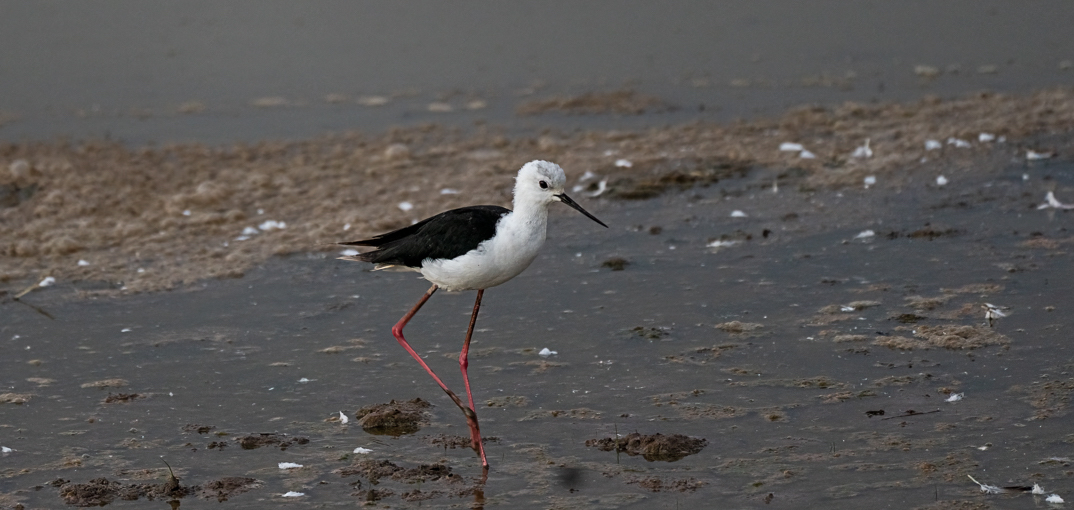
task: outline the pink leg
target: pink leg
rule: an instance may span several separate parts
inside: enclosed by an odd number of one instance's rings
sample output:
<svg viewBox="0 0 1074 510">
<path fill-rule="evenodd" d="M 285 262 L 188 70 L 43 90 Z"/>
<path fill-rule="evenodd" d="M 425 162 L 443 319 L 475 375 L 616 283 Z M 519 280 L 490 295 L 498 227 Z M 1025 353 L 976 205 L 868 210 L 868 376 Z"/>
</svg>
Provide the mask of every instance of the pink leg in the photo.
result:
<svg viewBox="0 0 1074 510">
<path fill-rule="evenodd" d="M 472 438 L 477 438 L 476 444 L 480 445 L 480 435 L 476 415 L 471 407 L 466 407 L 455 393 L 451 391 L 412 348 L 403 336 L 403 330 L 406 325 L 438 288 L 437 284 L 433 284 L 416 305 L 393 326 L 392 333 L 400 344 L 432 377 L 442 389 L 462 411 L 466 418 L 470 429 Z M 488 464 L 481 446 L 478 450 L 481 454 L 483 466 L 487 471 Z M 472 318 L 471 329 L 473 322 L 476 318 Z M 469 339 L 468 334 L 467 343 Z"/>
<path fill-rule="evenodd" d="M 479 289 L 464 344 L 459 359 L 460 367 L 464 381 L 469 402 L 470 408 L 474 413 L 474 419 L 471 426 L 471 431 L 472 445 L 479 453 L 482 459 L 483 466 L 487 468 L 488 464 L 477 424 L 476 411 L 468 377 L 468 351 L 472 335 L 476 322 L 484 289 Z"/>
</svg>

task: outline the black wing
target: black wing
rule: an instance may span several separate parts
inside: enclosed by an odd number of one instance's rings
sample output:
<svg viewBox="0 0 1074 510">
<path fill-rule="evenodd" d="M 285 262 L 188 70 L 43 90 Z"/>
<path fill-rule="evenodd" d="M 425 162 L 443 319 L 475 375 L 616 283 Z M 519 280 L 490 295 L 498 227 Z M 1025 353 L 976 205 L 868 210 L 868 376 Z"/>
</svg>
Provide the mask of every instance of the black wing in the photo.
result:
<svg viewBox="0 0 1074 510">
<path fill-rule="evenodd" d="M 495 234 L 496 222 L 511 210 L 502 207 L 485 205 L 465 207 L 446 211 L 409 226 L 364 240 L 340 243 L 349 246 L 372 246 L 378 249 L 353 257 L 359 260 L 376 264 L 397 265 L 420 268 L 422 261 L 428 258 L 439 259 L 452 259 L 467 253 Z"/>
</svg>

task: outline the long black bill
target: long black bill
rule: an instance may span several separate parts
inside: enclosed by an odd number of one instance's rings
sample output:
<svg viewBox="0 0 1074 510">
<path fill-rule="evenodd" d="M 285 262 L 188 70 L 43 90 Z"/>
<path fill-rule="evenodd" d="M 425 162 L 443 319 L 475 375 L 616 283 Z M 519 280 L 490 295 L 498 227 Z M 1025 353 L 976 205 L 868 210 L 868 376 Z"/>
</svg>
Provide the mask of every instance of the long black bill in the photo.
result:
<svg viewBox="0 0 1074 510">
<path fill-rule="evenodd" d="M 608 226 L 591 214 L 585 210 L 568 196 L 564 192 L 564 194 L 553 195 L 565 204 L 573 208 L 604 227 L 608 229 Z"/>
</svg>

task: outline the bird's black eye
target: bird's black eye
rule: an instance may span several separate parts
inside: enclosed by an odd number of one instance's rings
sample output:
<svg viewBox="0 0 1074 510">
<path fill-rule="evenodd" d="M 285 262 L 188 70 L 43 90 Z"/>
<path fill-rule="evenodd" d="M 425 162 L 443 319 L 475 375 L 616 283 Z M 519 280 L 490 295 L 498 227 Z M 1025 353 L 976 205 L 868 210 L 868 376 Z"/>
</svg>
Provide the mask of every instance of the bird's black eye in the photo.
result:
<svg viewBox="0 0 1074 510">
<path fill-rule="evenodd" d="M 539 181 L 539 185 L 541 188 L 542 189 L 546 189 L 548 188 L 548 184 L 544 180 L 540 180 L 542 181 Z"/>
</svg>

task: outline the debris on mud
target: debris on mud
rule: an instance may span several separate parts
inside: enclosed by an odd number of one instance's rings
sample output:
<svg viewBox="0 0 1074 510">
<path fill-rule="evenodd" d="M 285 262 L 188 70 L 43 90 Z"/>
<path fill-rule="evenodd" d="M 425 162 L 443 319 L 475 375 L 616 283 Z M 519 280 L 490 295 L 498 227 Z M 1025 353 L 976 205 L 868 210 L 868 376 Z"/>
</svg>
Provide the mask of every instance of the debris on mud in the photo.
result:
<svg viewBox="0 0 1074 510">
<path fill-rule="evenodd" d="M 182 432 L 196 432 L 199 434 L 208 434 L 212 430 L 216 428 L 215 426 L 209 426 L 197 424 L 187 424 L 182 427 Z"/>
<path fill-rule="evenodd" d="M 114 394 L 110 392 L 103 402 L 106 404 L 131 402 L 136 399 L 146 398 L 145 396 L 140 394 L 134 393 L 120 393 Z"/>
<path fill-rule="evenodd" d="M 578 419 L 600 419 L 601 412 L 586 408 L 578 408 L 567 410 L 546 410 L 532 411 L 518 421 L 526 421 L 547 418 L 555 418 L 564 417 Z"/>
<path fill-rule="evenodd" d="M 426 421 L 425 410 L 432 405 L 418 397 L 409 401 L 399 402 L 393 399 L 388 404 L 376 404 L 363 407 L 357 411 L 356 416 L 359 425 L 366 431 L 371 433 L 397 436 L 417 432 Z"/>
<path fill-rule="evenodd" d="M 729 382 L 729 386 L 767 387 L 787 387 L 826 389 L 844 389 L 848 387 L 847 383 L 839 382 L 827 376 L 814 376 L 816 377 L 791 379 L 769 379 L 738 381 Z"/>
<path fill-rule="evenodd" d="M 282 451 L 294 445 L 304 445 L 309 443 L 309 438 L 298 436 L 290 437 L 285 434 L 269 433 L 260 433 L 244 436 L 236 439 L 242 448 L 247 450 L 259 448 L 263 446 L 268 446 L 275 445 Z"/>
<path fill-rule="evenodd" d="M 911 324 L 919 322 L 923 320 L 927 319 L 927 317 L 911 313 L 906 313 L 900 314 L 891 318 L 901 323 L 907 324 Z"/>
<path fill-rule="evenodd" d="M 716 324 L 714 327 L 728 333 L 740 334 L 755 331 L 764 327 L 762 324 L 756 323 L 745 323 L 738 321 L 732 321 Z"/>
<path fill-rule="evenodd" d="M 816 396 L 820 398 L 822 403 L 826 404 L 839 403 L 852 399 L 858 399 L 877 396 L 876 392 L 872 390 L 864 390 L 860 391 L 845 391 Z"/>
<path fill-rule="evenodd" d="M 1010 346 L 1010 338 L 990 328 L 981 326 L 955 325 L 938 325 L 934 326 L 925 325 L 912 327 L 904 326 L 895 327 L 896 331 L 911 331 L 915 338 L 899 336 L 883 336 L 874 340 L 873 344 L 893 349 L 904 350 L 939 348 L 954 350 L 971 350 L 993 345 Z"/>
<path fill-rule="evenodd" d="M 674 363 L 681 363 L 703 365 L 709 362 L 720 358 L 725 351 L 735 348 L 736 344 L 725 344 L 709 347 L 700 347 L 691 349 L 680 354 L 664 356 L 664 360 Z"/>
<path fill-rule="evenodd" d="M 867 341 L 872 338 L 868 335 L 854 334 L 842 334 L 838 335 L 835 335 L 832 339 L 833 342 L 837 343 L 860 342 Z"/>
<path fill-rule="evenodd" d="M 624 452 L 631 456 L 640 455 L 648 461 L 662 461 L 673 462 L 690 455 L 699 453 L 706 445 L 708 441 L 703 438 L 695 438 L 679 434 L 666 436 L 660 433 L 645 435 L 636 432 L 617 438 L 590 439 L 585 442 L 586 446 L 595 447 L 602 451 L 613 451 Z"/>
<path fill-rule="evenodd" d="M 861 300 L 843 304 L 836 304 L 825 306 L 818 311 L 823 314 L 827 314 L 848 313 L 862 310 L 882 305 L 879 301 Z"/>
<path fill-rule="evenodd" d="M 117 388 L 129 385 L 128 380 L 117 378 L 110 379 L 88 382 L 81 385 L 82 388 L 96 388 L 100 389 L 107 388 Z"/>
<path fill-rule="evenodd" d="M 23 404 L 29 400 L 32 396 L 31 394 L 9 393 L 2 393 L 0 396 L 0 403 Z"/>
<path fill-rule="evenodd" d="M 949 295 L 944 295 L 933 297 L 916 296 L 905 297 L 906 305 L 918 311 L 929 311 L 945 304 L 953 297 Z"/>
<path fill-rule="evenodd" d="M 700 481 L 692 477 L 680 479 L 662 479 L 658 477 L 646 477 L 644 478 L 634 478 L 626 482 L 629 484 L 633 484 L 653 492 L 669 492 L 673 491 L 682 492 L 692 492 L 705 485 L 707 482 Z"/>
<path fill-rule="evenodd" d="M 670 328 L 664 327 L 656 327 L 636 326 L 629 331 L 633 334 L 638 337 L 646 339 L 653 340 L 664 338 L 670 334 Z"/>
<path fill-rule="evenodd" d="M 1039 420 L 1065 416 L 1070 413 L 1071 405 L 1074 400 L 1074 378 L 1070 377 L 1062 378 L 1054 378 L 1050 377 L 1046 379 L 1035 381 L 1026 387 L 1018 386 L 1013 387 L 1012 391 L 1025 394 L 1024 400 L 1028 402 L 1035 410 L 1032 419 Z M 1068 366 L 1056 371 L 1063 374 L 1069 374 L 1072 367 Z"/>
</svg>

